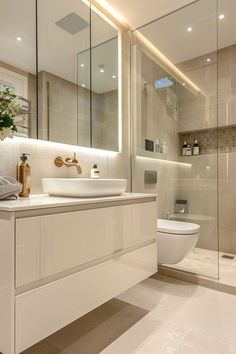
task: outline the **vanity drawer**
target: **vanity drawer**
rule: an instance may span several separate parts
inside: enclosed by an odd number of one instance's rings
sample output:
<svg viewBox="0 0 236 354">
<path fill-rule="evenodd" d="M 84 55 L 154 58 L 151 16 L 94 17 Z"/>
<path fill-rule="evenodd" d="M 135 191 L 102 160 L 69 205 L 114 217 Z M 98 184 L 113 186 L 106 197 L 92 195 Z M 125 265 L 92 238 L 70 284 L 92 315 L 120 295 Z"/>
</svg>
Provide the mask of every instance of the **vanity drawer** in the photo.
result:
<svg viewBox="0 0 236 354">
<path fill-rule="evenodd" d="M 154 243 L 122 256 L 100 264 L 46 285 L 16 296 L 16 353 L 19 353 L 37 342 L 41 340 L 80 317 L 148 277 L 157 271 L 156 243 Z"/>
<path fill-rule="evenodd" d="M 98 260 L 115 253 L 136 246 L 141 246 L 146 242 L 156 237 L 156 202 L 148 202 L 129 205 L 88 210 L 26 218 L 16 219 L 16 287 L 22 286 L 88 263 L 92 261 Z"/>
</svg>

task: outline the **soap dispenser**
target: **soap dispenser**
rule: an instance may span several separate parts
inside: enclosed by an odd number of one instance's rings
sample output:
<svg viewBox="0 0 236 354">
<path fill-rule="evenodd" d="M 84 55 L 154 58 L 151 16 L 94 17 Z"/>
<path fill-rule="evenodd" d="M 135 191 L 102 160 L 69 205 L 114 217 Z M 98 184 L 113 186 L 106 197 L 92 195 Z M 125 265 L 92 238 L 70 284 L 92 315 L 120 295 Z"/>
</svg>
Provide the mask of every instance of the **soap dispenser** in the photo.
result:
<svg viewBox="0 0 236 354">
<path fill-rule="evenodd" d="M 91 178 L 96 179 L 100 178 L 99 173 L 100 173 L 98 168 L 97 164 L 94 164 L 92 169 L 91 170 Z"/>
<path fill-rule="evenodd" d="M 23 187 L 21 193 L 18 195 L 21 197 L 29 197 L 30 193 L 30 180 L 31 170 L 30 166 L 28 162 L 28 157 L 26 157 L 30 154 L 24 153 L 23 152 L 20 158 L 20 161 L 17 166 L 17 181 L 19 181 L 22 185 Z"/>
</svg>

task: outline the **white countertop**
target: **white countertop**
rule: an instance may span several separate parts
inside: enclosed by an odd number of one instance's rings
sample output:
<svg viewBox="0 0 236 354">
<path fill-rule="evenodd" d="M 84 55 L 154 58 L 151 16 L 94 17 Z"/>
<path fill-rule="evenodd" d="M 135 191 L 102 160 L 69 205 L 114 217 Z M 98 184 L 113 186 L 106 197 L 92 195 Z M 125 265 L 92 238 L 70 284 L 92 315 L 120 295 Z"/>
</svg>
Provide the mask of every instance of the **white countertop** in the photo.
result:
<svg viewBox="0 0 236 354">
<path fill-rule="evenodd" d="M 139 199 L 150 198 L 156 197 L 156 195 L 154 194 L 127 193 L 125 193 L 120 196 L 92 198 L 77 198 L 57 197 L 49 196 L 45 194 L 41 195 L 33 195 L 28 198 L 20 198 L 17 200 L 8 200 L 0 201 L 0 211 L 14 212 L 17 211 L 31 210 L 56 207 L 75 206 L 75 205 L 92 204 L 106 202 L 123 201 Z"/>
</svg>

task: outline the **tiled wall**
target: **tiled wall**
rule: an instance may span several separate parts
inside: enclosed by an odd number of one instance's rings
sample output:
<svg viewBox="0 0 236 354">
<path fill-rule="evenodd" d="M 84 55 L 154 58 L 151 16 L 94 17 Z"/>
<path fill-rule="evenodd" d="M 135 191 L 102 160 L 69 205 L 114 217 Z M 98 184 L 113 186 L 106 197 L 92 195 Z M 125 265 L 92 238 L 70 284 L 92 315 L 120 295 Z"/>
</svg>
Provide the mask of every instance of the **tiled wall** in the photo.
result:
<svg viewBox="0 0 236 354">
<path fill-rule="evenodd" d="M 224 252 L 236 253 L 236 225 L 234 212 L 236 203 L 236 175 L 235 171 L 236 159 L 236 71 L 236 45 L 218 50 L 218 67 L 216 53 L 209 53 L 205 56 L 200 57 L 182 64 L 181 69 L 198 85 L 204 88 L 207 95 L 209 105 L 197 110 L 194 104 L 190 110 L 182 114 L 182 123 L 179 127 L 180 137 L 180 155 L 183 141 L 187 140 L 192 145 L 195 138 L 198 139 L 201 150 L 201 155 L 197 157 L 180 157 L 181 161 L 193 165 L 187 173 L 180 170 L 178 178 L 179 182 L 178 197 L 188 199 L 191 214 L 200 216 L 195 219 L 202 227 L 201 237 L 198 245 L 203 248 L 217 250 L 219 237 L 220 250 Z M 216 101 L 217 97 L 216 86 L 218 81 L 218 106 Z M 211 63 L 206 62 L 206 57 L 211 57 Z M 219 235 L 217 231 L 217 223 L 219 219 Z M 202 221 L 200 215 L 205 217 Z"/>
<path fill-rule="evenodd" d="M 197 246 L 203 248 L 217 251 L 218 247 L 218 238 L 217 227 L 218 209 L 217 205 L 218 201 L 218 195 L 217 191 L 218 187 L 217 178 L 217 154 L 210 155 L 204 155 L 188 157 L 180 157 L 180 161 L 185 163 L 189 167 L 185 169 L 184 165 L 179 165 L 178 170 L 178 184 L 177 195 L 178 199 L 183 199 L 187 200 L 189 209 L 188 214 L 185 215 L 185 221 L 192 222 L 200 225 L 201 229 L 201 234 Z M 178 220 L 179 215 L 175 215 Z M 183 216 L 181 215 L 181 221 Z"/>
<path fill-rule="evenodd" d="M 175 111 L 169 109 L 166 104 L 166 91 L 159 90 L 155 90 L 153 86 L 155 80 L 161 78 L 166 74 L 163 69 L 159 66 L 141 50 L 137 48 L 136 52 L 139 65 L 137 68 L 136 78 L 133 78 L 133 82 L 137 83 L 137 95 L 136 99 L 137 103 L 135 109 L 137 113 L 136 117 L 133 117 L 136 126 L 134 130 L 137 131 L 137 149 L 136 153 L 141 156 L 133 156 L 133 192 L 154 193 L 158 195 L 158 218 L 166 217 L 167 213 L 173 212 L 174 202 L 176 198 L 177 188 L 177 169 L 178 163 L 171 161 L 176 161 L 178 156 L 178 152 L 176 148 L 179 144 L 177 129 L 177 123 Z M 163 156 L 164 160 L 155 158 L 155 153 L 146 153 L 144 150 L 144 141 L 146 137 L 154 141 L 158 138 L 160 145 L 165 141 L 168 147 L 168 154 Z M 145 170 L 157 171 L 157 184 L 145 184 L 144 177 Z M 140 157 L 147 154 L 150 158 L 144 157 Z"/>
<path fill-rule="evenodd" d="M 32 194 L 41 194 L 43 191 L 41 182 L 43 177 L 76 177 L 78 176 L 75 168 L 69 168 L 65 167 L 59 168 L 55 166 L 53 161 L 56 156 L 69 157 L 73 157 L 74 150 L 77 154 L 77 157 L 82 169 L 82 177 L 90 177 L 90 170 L 95 163 L 97 163 L 102 177 L 111 178 L 125 178 L 129 179 L 129 171 L 130 163 L 128 151 L 121 153 L 108 153 L 92 149 L 85 149 L 74 146 L 50 143 L 41 141 L 35 141 L 30 139 L 18 138 L 12 140 L 8 139 L 0 143 L 0 175 L 9 175 L 15 177 L 16 173 L 16 166 L 22 152 L 26 152 L 30 153 L 29 161 L 31 166 L 31 188 Z"/>
<path fill-rule="evenodd" d="M 206 54 L 211 57 L 211 64 L 207 63 L 204 56 L 181 64 L 181 70 L 199 86 L 203 88 L 206 96 L 182 95 L 177 120 L 171 120 L 165 113 L 165 103 L 150 86 L 142 92 L 144 102 L 149 110 L 143 110 L 141 116 L 146 119 L 145 128 L 151 132 L 153 140 L 157 135 L 168 141 L 171 153 L 167 161 L 137 157 L 133 157 L 133 187 L 135 191 L 146 192 L 158 192 L 158 217 L 165 217 L 167 213 L 174 214 L 175 199 L 187 199 L 190 212 L 186 216 L 186 221 L 198 223 L 201 227 L 201 236 L 197 247 L 218 251 L 218 243 L 220 239 L 220 251 L 236 253 L 236 219 L 234 215 L 236 202 L 236 140 L 236 132 L 234 106 L 236 101 L 235 88 L 235 73 L 234 66 L 236 62 L 236 50 L 234 46 L 219 51 L 218 56 L 218 69 L 216 53 Z M 181 157 L 182 144 L 185 139 L 193 146 L 194 139 L 198 139 L 201 149 L 201 156 Z M 156 185 L 144 185 L 144 171 L 149 169 L 158 171 L 158 181 Z M 157 77 L 153 73 L 153 69 L 151 64 L 146 65 L 144 81 L 152 81 Z M 219 92 L 219 104 L 217 107 L 217 88 Z M 215 129 L 219 123 L 219 130 Z M 217 81 L 217 69 L 218 71 L 218 84 Z"/>
</svg>

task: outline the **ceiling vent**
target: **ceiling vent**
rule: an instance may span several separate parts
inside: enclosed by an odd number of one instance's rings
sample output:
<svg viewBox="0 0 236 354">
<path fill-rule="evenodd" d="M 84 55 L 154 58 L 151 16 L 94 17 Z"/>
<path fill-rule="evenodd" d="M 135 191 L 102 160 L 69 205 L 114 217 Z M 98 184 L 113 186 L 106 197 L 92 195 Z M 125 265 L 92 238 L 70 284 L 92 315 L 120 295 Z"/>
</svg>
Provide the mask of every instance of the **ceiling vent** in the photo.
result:
<svg viewBox="0 0 236 354">
<path fill-rule="evenodd" d="M 78 33 L 84 29 L 89 26 L 89 23 L 82 18 L 78 15 L 76 13 L 72 12 L 58 21 L 57 20 L 56 25 L 72 35 L 74 35 Z"/>
</svg>

